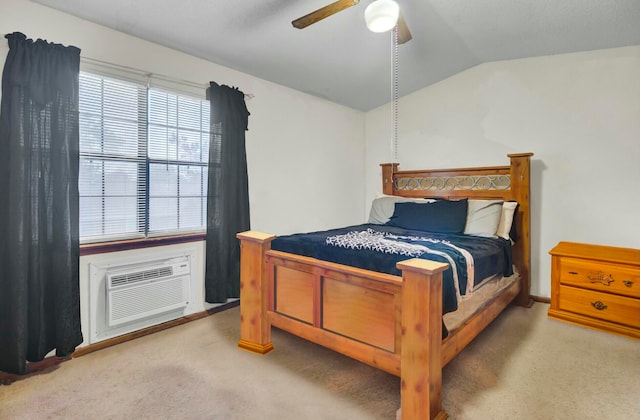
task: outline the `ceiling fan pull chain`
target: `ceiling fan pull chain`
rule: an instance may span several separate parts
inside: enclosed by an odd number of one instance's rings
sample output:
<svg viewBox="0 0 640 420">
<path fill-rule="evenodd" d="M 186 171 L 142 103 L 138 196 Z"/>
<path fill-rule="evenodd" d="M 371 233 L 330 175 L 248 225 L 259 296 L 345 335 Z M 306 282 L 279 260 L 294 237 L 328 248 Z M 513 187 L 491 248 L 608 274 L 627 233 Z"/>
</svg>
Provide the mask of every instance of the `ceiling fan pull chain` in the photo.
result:
<svg viewBox="0 0 640 420">
<path fill-rule="evenodd" d="M 398 115 L 399 117 L 398 108 L 399 84 L 398 36 L 398 26 L 396 25 L 392 32 L 392 120 L 393 124 L 392 131 L 392 143 L 391 147 L 392 151 L 392 162 L 397 163 L 398 161 Z"/>
</svg>

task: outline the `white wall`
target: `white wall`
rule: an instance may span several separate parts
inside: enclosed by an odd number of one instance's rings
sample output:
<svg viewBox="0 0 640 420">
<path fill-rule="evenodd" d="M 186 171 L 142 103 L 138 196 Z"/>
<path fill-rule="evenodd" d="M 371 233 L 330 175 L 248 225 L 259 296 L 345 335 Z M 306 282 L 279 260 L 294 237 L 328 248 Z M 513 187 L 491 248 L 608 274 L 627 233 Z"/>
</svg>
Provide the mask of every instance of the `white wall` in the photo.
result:
<svg viewBox="0 0 640 420">
<path fill-rule="evenodd" d="M 3 0 L 0 15 L 0 34 L 18 31 L 33 39 L 40 38 L 53 42 L 81 47 L 81 56 L 143 70 L 177 79 L 200 83 L 204 86 L 211 80 L 239 88 L 256 96 L 246 103 L 250 112 L 247 151 L 252 229 L 279 234 L 305 230 L 314 230 L 362 222 L 364 171 L 364 114 L 360 112 L 181 53 L 83 20 L 25 0 Z M 86 343 L 88 263 L 92 261 L 111 260 L 111 256 L 82 256 L 80 277 L 83 330 Z M 204 243 L 195 244 L 200 255 L 193 299 L 198 304 L 189 308 L 190 313 L 205 309 L 203 301 Z M 165 253 L 166 249 L 194 248 L 194 243 L 149 250 L 123 252 L 118 254 L 127 259 L 153 252 Z M 6 40 L 0 41 L 0 65 L 4 65 L 7 49 Z"/>
<path fill-rule="evenodd" d="M 547 252 L 560 240 L 640 248 L 640 69 L 640 45 L 622 48 L 489 63 L 478 66 L 402 98 L 399 103 L 399 133 L 398 160 L 402 169 L 438 168 L 508 164 L 507 153 L 533 152 L 531 197 L 532 225 L 532 295 L 550 297 L 550 257 Z M 390 161 L 390 104 L 366 113 L 366 171 L 365 204 L 381 189 L 379 162 Z"/>
</svg>

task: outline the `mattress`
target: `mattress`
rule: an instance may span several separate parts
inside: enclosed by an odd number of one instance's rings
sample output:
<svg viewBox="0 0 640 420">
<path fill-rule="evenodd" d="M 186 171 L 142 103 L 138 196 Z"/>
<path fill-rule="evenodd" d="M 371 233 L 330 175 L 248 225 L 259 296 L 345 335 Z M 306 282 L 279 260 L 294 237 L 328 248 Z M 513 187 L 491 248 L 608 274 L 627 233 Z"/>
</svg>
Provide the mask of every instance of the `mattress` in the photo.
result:
<svg viewBox="0 0 640 420">
<path fill-rule="evenodd" d="M 492 299 L 514 283 L 520 281 L 519 273 L 515 272 L 510 276 L 505 276 L 498 274 L 484 281 L 470 294 L 464 297 L 458 306 L 457 310 L 443 315 L 443 323 L 450 334 L 463 325 L 466 321 L 485 307 Z"/>
</svg>

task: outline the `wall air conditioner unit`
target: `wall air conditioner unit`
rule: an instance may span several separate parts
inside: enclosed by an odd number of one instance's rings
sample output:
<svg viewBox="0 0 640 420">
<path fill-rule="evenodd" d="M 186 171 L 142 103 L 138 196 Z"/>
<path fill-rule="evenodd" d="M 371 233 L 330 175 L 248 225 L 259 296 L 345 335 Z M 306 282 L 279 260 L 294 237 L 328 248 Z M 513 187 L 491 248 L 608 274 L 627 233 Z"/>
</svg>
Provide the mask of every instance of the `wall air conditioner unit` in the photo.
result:
<svg viewBox="0 0 640 420">
<path fill-rule="evenodd" d="M 106 275 L 106 325 L 112 327 L 182 308 L 188 306 L 190 294 L 189 290 L 191 266 L 187 256 L 158 261 L 152 263 L 132 265 L 126 267 L 107 270 Z"/>
</svg>

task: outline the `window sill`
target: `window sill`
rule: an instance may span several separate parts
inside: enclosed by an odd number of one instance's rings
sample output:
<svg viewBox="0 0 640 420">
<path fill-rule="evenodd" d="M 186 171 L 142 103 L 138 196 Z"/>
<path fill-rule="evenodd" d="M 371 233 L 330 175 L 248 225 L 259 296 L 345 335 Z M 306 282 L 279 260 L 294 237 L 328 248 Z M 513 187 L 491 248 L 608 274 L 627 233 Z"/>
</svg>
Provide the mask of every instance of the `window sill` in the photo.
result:
<svg viewBox="0 0 640 420">
<path fill-rule="evenodd" d="M 80 245 L 80 256 L 82 256 L 120 251 L 147 248 L 159 246 L 201 241 L 205 240 L 206 233 L 196 233 L 192 234 L 167 236 L 139 239 L 118 241 L 97 243 L 85 244 Z"/>
</svg>

